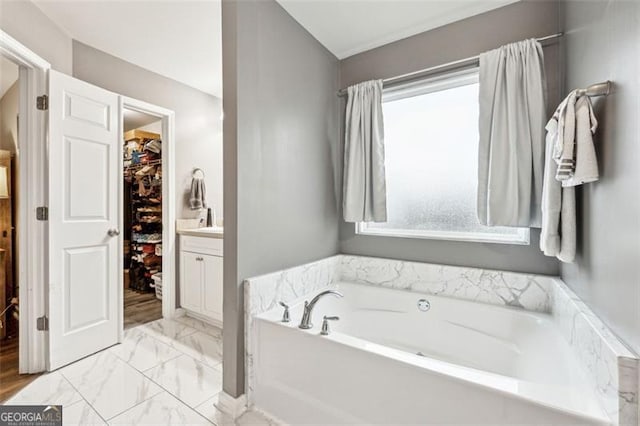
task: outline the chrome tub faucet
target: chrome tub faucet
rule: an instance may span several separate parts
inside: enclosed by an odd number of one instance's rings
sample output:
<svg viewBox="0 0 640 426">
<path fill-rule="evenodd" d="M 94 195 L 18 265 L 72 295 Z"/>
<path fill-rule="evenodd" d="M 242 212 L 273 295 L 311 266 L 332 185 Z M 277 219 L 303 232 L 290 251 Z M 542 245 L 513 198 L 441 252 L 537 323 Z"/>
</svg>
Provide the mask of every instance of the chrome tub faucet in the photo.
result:
<svg viewBox="0 0 640 426">
<path fill-rule="evenodd" d="M 313 309 L 318 301 L 324 296 L 329 295 L 333 295 L 340 298 L 344 297 L 342 293 L 334 290 L 327 290 L 322 292 L 317 295 L 310 301 L 305 301 L 303 315 L 300 323 L 298 327 L 302 329 L 310 329 L 314 326 L 311 322 L 311 318 Z"/>
</svg>

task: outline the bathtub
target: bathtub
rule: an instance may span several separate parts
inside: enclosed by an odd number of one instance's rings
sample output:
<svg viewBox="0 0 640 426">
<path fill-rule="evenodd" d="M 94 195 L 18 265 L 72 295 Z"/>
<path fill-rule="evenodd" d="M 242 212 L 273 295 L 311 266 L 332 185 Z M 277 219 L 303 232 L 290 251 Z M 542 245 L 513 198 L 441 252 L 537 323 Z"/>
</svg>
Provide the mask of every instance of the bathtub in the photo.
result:
<svg viewBox="0 0 640 426">
<path fill-rule="evenodd" d="M 302 314 L 302 297 L 291 308 L 291 323 L 281 323 L 282 307 L 274 308 L 256 316 L 253 322 L 253 367 L 255 374 L 251 397 L 254 405 L 289 424 L 572 424 L 586 425 L 611 424 L 590 381 L 549 314 L 395 289 L 340 282 L 330 286 L 344 293 L 344 298 L 325 297 L 318 302 L 312 315 L 313 330 L 301 330 L 297 326 Z M 341 320 L 330 322 L 331 332 L 327 337 L 319 334 L 323 315 L 338 315 Z"/>
</svg>

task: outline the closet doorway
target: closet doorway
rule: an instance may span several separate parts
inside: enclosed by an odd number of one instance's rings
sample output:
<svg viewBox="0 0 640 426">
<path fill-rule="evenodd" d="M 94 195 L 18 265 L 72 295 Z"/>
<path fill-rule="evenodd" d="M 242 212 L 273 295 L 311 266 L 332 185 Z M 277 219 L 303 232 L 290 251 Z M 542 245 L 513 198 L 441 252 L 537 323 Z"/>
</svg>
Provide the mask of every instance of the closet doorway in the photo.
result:
<svg viewBox="0 0 640 426">
<path fill-rule="evenodd" d="M 162 179 L 162 120 L 157 117 L 124 108 L 123 113 L 124 131 L 123 142 L 123 244 L 124 261 L 123 268 L 124 329 L 162 318 Z"/>
<path fill-rule="evenodd" d="M 125 97 L 122 107 L 122 130 L 123 134 L 122 157 L 122 215 L 121 220 L 123 277 L 122 281 L 123 329 L 171 316 L 175 309 L 172 268 L 173 264 L 173 209 L 170 197 L 171 175 L 169 168 L 173 151 L 170 147 L 173 113 L 158 107 Z"/>
</svg>

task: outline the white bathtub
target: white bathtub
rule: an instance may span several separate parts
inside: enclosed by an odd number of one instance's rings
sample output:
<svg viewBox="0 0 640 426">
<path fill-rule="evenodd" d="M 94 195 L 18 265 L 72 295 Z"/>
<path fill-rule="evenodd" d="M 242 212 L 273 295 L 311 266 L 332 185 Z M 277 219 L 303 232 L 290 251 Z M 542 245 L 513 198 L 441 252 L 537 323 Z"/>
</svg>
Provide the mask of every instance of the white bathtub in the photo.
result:
<svg viewBox="0 0 640 426">
<path fill-rule="evenodd" d="M 290 323 L 281 323 L 282 308 L 276 308 L 255 317 L 253 342 L 255 379 L 252 398 L 255 405 L 289 424 L 471 424 L 608 424 L 608 419 L 581 366 L 549 315 L 449 298 L 363 285 L 341 283 L 336 286 L 345 296 L 342 300 L 328 295 L 316 305 L 312 320 L 315 328 L 308 331 L 297 328 L 302 309 L 301 302 L 292 307 Z M 329 336 L 319 336 L 323 315 L 339 315 L 340 321 L 330 323 L 332 332 Z M 431 308 L 425 312 L 418 309 L 419 299 L 428 299 Z"/>
</svg>

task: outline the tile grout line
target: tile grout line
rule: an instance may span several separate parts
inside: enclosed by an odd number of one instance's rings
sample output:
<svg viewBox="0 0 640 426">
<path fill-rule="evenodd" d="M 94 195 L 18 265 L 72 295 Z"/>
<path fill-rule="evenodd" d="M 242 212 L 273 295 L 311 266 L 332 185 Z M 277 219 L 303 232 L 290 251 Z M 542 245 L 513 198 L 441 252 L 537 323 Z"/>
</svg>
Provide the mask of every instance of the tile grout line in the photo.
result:
<svg viewBox="0 0 640 426">
<path fill-rule="evenodd" d="M 209 420 L 197 411 L 195 407 L 193 407 L 172 392 L 161 384 L 157 382 L 152 378 L 143 373 L 142 373 L 147 379 L 155 384 L 159 387 L 164 391 L 186 406 L 186 407 L 200 416 L 210 423 L 215 424 Z M 118 416 L 130 410 L 144 402 L 148 401 L 148 399 L 139 403 L 122 412 L 118 414 Z M 200 406 L 208 400 L 218 395 L 221 391 L 208 398 L 196 406 Z M 168 360 L 155 367 L 153 367 L 145 371 L 155 368 L 171 360 Z M 183 355 L 188 356 L 188 355 L 183 353 L 183 354 L 171 359 L 173 360 Z M 153 397 L 160 395 L 162 393 L 155 394 Z M 117 416 L 109 418 L 112 419 Z M 194 359 L 197 363 L 198 361 Z"/>
<path fill-rule="evenodd" d="M 76 404 L 82 401 L 85 401 L 88 406 L 92 409 L 105 424 L 108 424 L 106 420 L 98 411 L 77 388 L 71 382 L 62 372 L 58 372 L 64 380 L 80 395 L 81 399 L 75 403 L 70 405 L 71 406 Z M 64 415 L 64 405 L 63 407 L 63 417 Z"/>
<path fill-rule="evenodd" d="M 170 347 L 180 354 L 167 360 L 166 360 L 154 366 L 142 371 L 138 369 L 125 360 L 122 361 L 129 365 L 168 394 L 183 404 L 189 409 L 208 422 L 212 424 L 216 425 L 196 410 L 196 407 L 193 407 L 185 401 L 166 388 L 160 383 L 145 374 L 145 372 L 158 367 L 168 362 L 176 359 L 183 355 L 188 357 L 205 367 L 208 367 L 214 370 L 216 369 L 198 360 L 170 344 L 164 342 L 149 333 L 147 333 L 143 330 L 140 330 L 153 339 Z M 121 415 L 156 396 L 160 395 L 162 393 L 158 393 L 147 399 L 119 413 L 115 416 L 109 418 L 109 420 Z M 220 393 L 220 391 L 199 404 L 195 406 L 199 406 L 203 404 Z M 180 337 L 187 337 L 198 331 L 198 330 L 185 324 L 185 326 L 194 329 L 194 333 L 190 333 Z M 179 338 L 172 339 L 172 341 L 178 341 Z"/>
<path fill-rule="evenodd" d="M 61 371 L 60 373 L 63 377 L 78 393 L 105 423 L 105 424 L 109 424 L 109 420 L 110 420 L 117 416 L 142 403 L 161 393 L 161 392 L 156 393 L 141 401 L 133 406 L 126 409 L 120 412 L 113 416 L 106 418 L 101 414 L 70 381 Z M 108 351 L 109 347 L 103 350 L 92 355 L 95 355 L 101 353 L 110 355 L 116 358 L 120 362 L 132 368 L 141 375 L 143 379 L 148 379 L 154 383 L 154 382 L 141 372 L 136 369 L 127 362 L 122 359 L 116 355 Z M 163 390 L 165 389 L 159 386 Z"/>
</svg>

